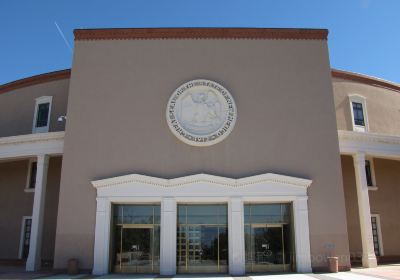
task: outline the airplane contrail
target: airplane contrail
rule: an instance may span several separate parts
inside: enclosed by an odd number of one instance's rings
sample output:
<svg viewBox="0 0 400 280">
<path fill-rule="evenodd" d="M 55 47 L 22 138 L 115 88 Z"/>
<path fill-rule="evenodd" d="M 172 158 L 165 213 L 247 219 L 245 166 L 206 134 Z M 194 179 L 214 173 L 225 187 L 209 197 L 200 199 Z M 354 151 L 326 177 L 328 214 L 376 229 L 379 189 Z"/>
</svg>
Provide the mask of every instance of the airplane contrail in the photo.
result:
<svg viewBox="0 0 400 280">
<path fill-rule="evenodd" d="M 58 22 L 54 22 L 58 31 L 59 31 L 59 33 L 63 39 L 66 45 L 70 51 L 71 53 L 72 51 L 72 49 L 65 36 L 61 29 L 57 23 Z"/>
</svg>

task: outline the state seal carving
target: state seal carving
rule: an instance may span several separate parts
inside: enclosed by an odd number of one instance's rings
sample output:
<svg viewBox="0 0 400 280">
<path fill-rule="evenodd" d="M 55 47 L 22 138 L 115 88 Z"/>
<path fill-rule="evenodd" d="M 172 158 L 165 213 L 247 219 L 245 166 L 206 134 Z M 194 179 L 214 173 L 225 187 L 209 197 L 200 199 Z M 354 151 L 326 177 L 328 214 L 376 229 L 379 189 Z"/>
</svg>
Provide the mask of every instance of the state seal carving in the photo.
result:
<svg viewBox="0 0 400 280">
<path fill-rule="evenodd" d="M 213 81 L 201 79 L 190 81 L 182 85 L 175 90 L 170 98 L 167 106 L 166 115 L 169 128 L 176 137 L 187 144 L 195 146 L 209 146 L 218 143 L 227 137 L 232 130 L 235 124 L 237 116 L 237 109 L 233 98 L 227 89 Z"/>
</svg>

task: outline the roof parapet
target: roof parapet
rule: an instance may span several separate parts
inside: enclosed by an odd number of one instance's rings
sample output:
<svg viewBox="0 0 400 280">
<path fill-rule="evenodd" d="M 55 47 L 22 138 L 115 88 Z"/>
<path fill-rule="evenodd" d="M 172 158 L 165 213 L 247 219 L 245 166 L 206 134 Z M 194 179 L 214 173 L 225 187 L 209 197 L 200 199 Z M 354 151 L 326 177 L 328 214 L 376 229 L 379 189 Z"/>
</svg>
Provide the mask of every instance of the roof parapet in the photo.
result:
<svg viewBox="0 0 400 280">
<path fill-rule="evenodd" d="M 112 28 L 110 29 L 75 29 L 74 32 L 75 40 L 117 40 L 140 39 L 144 40 L 149 39 L 274 39 L 309 40 L 327 40 L 328 33 L 328 29 L 306 29 L 284 28 Z"/>
<path fill-rule="evenodd" d="M 70 78 L 71 70 L 72 69 L 63 69 L 65 70 L 60 70 L 52 72 L 45 73 L 29 77 L 14 81 L 1 85 L 0 86 L 0 94 L 8 92 L 17 89 L 46 82 L 54 81 L 64 79 Z"/>
</svg>

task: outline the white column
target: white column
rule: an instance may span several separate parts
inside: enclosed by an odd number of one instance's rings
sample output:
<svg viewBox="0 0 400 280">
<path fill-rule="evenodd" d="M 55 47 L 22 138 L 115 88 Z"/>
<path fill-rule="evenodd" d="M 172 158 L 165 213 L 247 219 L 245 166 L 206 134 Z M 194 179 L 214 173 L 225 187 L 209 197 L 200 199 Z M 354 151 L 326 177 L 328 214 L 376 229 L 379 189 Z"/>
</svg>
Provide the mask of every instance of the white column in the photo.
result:
<svg viewBox="0 0 400 280">
<path fill-rule="evenodd" d="M 363 267 L 377 267 L 377 262 L 374 250 L 372 231 L 370 208 L 369 199 L 368 188 L 365 169 L 365 154 L 361 153 L 358 153 L 354 155 L 353 154 L 355 173 L 357 194 L 360 224 L 362 247 L 362 263 Z"/>
<path fill-rule="evenodd" d="M 160 242 L 160 275 L 176 275 L 176 243 L 177 235 L 176 237 L 177 219 L 177 205 L 175 199 L 171 198 L 163 198 L 161 202 L 161 209 Z"/>
<path fill-rule="evenodd" d="M 49 159 L 48 155 L 37 155 L 37 172 L 36 176 L 34 197 L 32 215 L 32 220 L 29 253 L 28 258 L 26 264 L 26 271 L 36 271 L 40 269 L 41 265 L 41 249 L 42 241 L 43 219 L 44 214 L 45 198 L 47 178 L 48 165 Z"/>
<path fill-rule="evenodd" d="M 244 233 L 244 223 L 243 202 L 241 198 L 232 198 L 228 206 L 228 230 L 229 264 L 229 271 L 230 275 L 245 275 L 245 256 Z"/>
<path fill-rule="evenodd" d="M 106 198 L 98 197 L 97 199 L 96 222 L 95 229 L 94 252 L 93 275 L 103 275 L 108 273 L 109 254 L 110 236 L 110 212 L 111 204 Z"/>
<path fill-rule="evenodd" d="M 308 273 L 312 271 L 311 266 L 310 241 L 309 231 L 308 210 L 308 206 L 307 201 L 308 197 L 297 197 L 293 202 L 294 225 L 295 239 L 296 263 L 297 268 L 297 272 L 304 273 Z"/>
</svg>

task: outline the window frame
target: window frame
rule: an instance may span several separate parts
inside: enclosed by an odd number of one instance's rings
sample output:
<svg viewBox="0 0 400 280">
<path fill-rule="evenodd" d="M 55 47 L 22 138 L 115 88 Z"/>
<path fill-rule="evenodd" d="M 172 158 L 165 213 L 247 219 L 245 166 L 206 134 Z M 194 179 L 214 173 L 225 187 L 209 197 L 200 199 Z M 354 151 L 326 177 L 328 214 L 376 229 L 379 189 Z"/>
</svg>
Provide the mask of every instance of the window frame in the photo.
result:
<svg viewBox="0 0 400 280">
<path fill-rule="evenodd" d="M 352 129 L 353 131 L 362 132 L 368 132 L 369 130 L 369 126 L 367 109 L 366 102 L 366 97 L 356 94 L 352 94 L 354 95 L 349 95 L 349 101 L 351 116 Z M 364 121 L 364 126 L 355 124 L 354 116 L 353 103 L 360 103 L 362 106 L 362 110 Z"/>
<path fill-rule="evenodd" d="M 23 251 L 25 235 L 26 220 L 31 219 L 32 221 L 32 216 L 22 216 L 21 230 L 20 233 L 20 240 L 18 254 L 18 259 L 22 259 L 23 257 Z"/>
<path fill-rule="evenodd" d="M 371 218 L 374 217 L 376 218 L 377 230 L 378 236 L 379 250 L 380 256 L 384 256 L 383 241 L 382 235 L 381 224 L 380 214 L 371 214 Z M 371 221 L 371 232 L 372 230 L 372 219 Z M 373 235 L 372 231 L 371 234 Z"/>
<path fill-rule="evenodd" d="M 32 170 L 32 163 L 37 162 L 37 158 L 33 159 L 34 158 L 30 159 L 28 163 L 28 167 L 26 183 L 24 191 L 27 192 L 35 192 L 35 188 L 31 188 L 30 186 L 30 182 Z"/>
<path fill-rule="evenodd" d="M 52 96 L 42 96 L 35 99 L 35 107 L 33 121 L 32 129 L 32 133 L 45 133 L 49 131 L 50 120 L 51 115 L 52 101 Z M 37 120 L 38 114 L 39 105 L 44 104 L 46 103 L 49 103 L 49 109 L 47 119 L 47 125 L 42 127 L 36 127 Z"/>
</svg>

